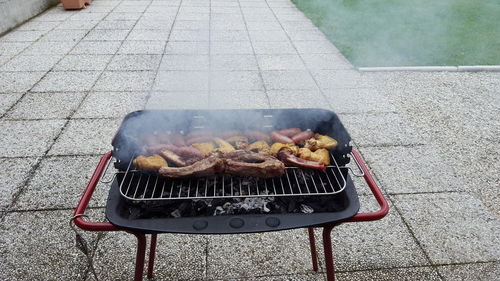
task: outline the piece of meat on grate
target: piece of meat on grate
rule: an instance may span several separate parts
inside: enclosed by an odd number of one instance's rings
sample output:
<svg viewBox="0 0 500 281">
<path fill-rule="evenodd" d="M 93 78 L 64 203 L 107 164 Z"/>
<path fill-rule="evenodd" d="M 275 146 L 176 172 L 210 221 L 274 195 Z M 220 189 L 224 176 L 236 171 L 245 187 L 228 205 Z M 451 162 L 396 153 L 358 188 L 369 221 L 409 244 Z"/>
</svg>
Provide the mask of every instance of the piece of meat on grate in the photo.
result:
<svg viewBox="0 0 500 281">
<path fill-rule="evenodd" d="M 225 153 L 223 156 L 226 163 L 225 173 L 241 176 L 248 176 L 262 178 L 270 178 L 280 176 L 284 174 L 285 168 L 283 163 L 274 157 L 269 155 L 244 151 L 242 150 L 236 150 L 236 151 Z"/>
<path fill-rule="evenodd" d="M 224 170 L 225 164 L 223 160 L 216 155 L 213 155 L 196 162 L 191 165 L 183 167 L 161 167 L 159 170 L 159 174 L 165 177 L 174 178 L 199 177 L 203 177 L 213 175 L 221 172 Z"/>
</svg>

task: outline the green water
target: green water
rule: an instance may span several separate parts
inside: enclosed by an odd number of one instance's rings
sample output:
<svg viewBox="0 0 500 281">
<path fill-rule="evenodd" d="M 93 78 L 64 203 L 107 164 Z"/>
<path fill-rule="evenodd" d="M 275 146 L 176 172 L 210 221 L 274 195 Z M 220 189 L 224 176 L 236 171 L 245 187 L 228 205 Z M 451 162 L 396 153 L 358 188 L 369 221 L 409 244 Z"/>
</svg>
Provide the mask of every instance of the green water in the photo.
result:
<svg viewBox="0 0 500 281">
<path fill-rule="evenodd" d="M 311 0 L 292 0 L 299 9 L 314 22 L 355 66 L 409 66 L 432 65 L 500 65 L 500 0 Z"/>
</svg>

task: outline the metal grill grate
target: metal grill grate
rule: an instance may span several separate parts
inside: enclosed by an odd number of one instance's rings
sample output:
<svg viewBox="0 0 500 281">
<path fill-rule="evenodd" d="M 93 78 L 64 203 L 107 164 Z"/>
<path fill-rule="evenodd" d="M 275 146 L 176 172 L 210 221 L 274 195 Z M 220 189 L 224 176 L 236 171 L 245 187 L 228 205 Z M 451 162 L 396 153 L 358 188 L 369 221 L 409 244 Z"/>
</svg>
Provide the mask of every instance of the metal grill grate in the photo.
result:
<svg viewBox="0 0 500 281">
<path fill-rule="evenodd" d="M 226 175 L 219 175 L 203 178 L 177 179 L 164 178 L 155 174 L 147 174 L 140 171 L 130 170 L 116 173 L 120 188 L 121 195 L 128 199 L 136 201 L 168 200 L 183 199 L 204 199 L 227 198 L 286 196 L 332 195 L 343 191 L 346 185 L 345 175 L 348 169 L 337 165 L 327 166 L 325 171 L 306 170 L 288 166 L 284 175 L 278 178 L 264 179 Z"/>
</svg>

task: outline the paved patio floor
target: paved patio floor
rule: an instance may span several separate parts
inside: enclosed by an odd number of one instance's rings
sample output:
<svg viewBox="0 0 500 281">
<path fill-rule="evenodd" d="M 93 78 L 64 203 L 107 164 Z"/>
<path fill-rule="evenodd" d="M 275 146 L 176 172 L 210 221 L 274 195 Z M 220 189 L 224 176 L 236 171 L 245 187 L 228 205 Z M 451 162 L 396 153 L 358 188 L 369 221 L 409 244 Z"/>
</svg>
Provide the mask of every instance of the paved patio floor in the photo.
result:
<svg viewBox="0 0 500 281">
<path fill-rule="evenodd" d="M 500 117 L 500 73 L 429 73 L 417 72 L 360 74 L 289 0 L 161 0 L 132 1 L 96 0 L 82 11 L 65 11 L 58 6 L 34 18 L 0 38 L 0 198 L 0 275 L 2 280 L 94 280 L 85 257 L 74 245 L 74 235 L 68 224 L 73 209 L 101 154 L 109 150 L 111 139 L 126 112 L 144 108 L 250 108 L 317 107 L 335 110 L 340 116 L 390 201 L 391 213 L 381 221 L 343 225 L 334 230 L 334 247 L 338 280 L 496 280 L 500 274 Z M 155 280 L 325 280 L 324 263 L 320 261 L 320 273 L 312 273 L 306 230 L 293 230 L 273 233 L 230 236 L 160 235 Z M 131 280 L 133 271 L 134 241 L 131 235 L 118 233 L 101 234 L 83 233 L 94 253 L 94 263 L 99 280 Z M 100 185 L 91 204 L 90 216 L 101 221 L 108 187 Z M 363 210 L 373 210 L 375 206 L 366 186 L 358 184 Z"/>
</svg>

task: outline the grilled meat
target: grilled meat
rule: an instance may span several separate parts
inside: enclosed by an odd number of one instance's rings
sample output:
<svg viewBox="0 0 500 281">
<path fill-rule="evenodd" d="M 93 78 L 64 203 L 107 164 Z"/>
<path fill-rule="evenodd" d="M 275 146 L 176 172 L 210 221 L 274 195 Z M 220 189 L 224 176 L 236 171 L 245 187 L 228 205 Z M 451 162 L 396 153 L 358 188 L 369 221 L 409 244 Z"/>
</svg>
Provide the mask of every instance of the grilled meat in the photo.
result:
<svg viewBox="0 0 500 281">
<path fill-rule="evenodd" d="M 230 130 L 232 131 L 223 131 L 215 134 L 218 136 L 222 138 L 227 140 L 229 138 L 237 136 L 241 136 L 243 132 L 235 130 Z"/>
<path fill-rule="evenodd" d="M 281 149 L 278 153 L 278 158 L 286 164 L 294 166 L 299 167 L 324 171 L 325 167 L 324 163 L 315 161 L 305 160 L 298 157 L 293 154 L 290 150 L 285 148 L 286 149 Z"/>
<path fill-rule="evenodd" d="M 257 152 L 267 154 L 271 153 L 270 152 L 270 147 L 267 142 L 263 141 L 257 141 L 247 146 L 245 149 L 247 151 Z"/>
<path fill-rule="evenodd" d="M 279 143 L 277 142 L 272 145 L 270 149 L 270 153 L 274 156 L 277 156 L 279 151 L 283 149 L 286 149 L 290 151 L 293 155 L 297 155 L 300 148 L 295 145 L 291 144 Z"/>
<path fill-rule="evenodd" d="M 224 140 L 220 138 L 214 138 L 213 141 L 217 146 L 217 151 L 226 152 L 234 151 L 235 149 L 231 144 Z"/>
<path fill-rule="evenodd" d="M 169 161 L 172 162 L 178 166 L 185 166 L 188 164 L 183 160 L 182 160 L 180 156 L 169 150 L 165 149 L 160 152 L 161 156 L 162 156 Z"/>
<path fill-rule="evenodd" d="M 136 169 L 146 171 L 156 171 L 161 167 L 169 166 L 167 162 L 162 156 L 158 155 L 149 156 L 147 157 L 143 155 L 140 155 L 133 160 L 133 163 L 136 168 Z"/>
<path fill-rule="evenodd" d="M 261 131 L 246 130 L 248 131 L 244 131 L 244 135 L 248 137 L 249 139 L 257 141 L 264 141 L 269 143 L 271 140 L 270 136 L 268 134 L 260 132 Z"/>
<path fill-rule="evenodd" d="M 327 149 L 319 149 L 313 152 L 310 149 L 306 148 L 300 148 L 298 154 L 299 157 L 303 159 L 308 160 L 319 162 L 321 162 L 326 165 L 330 165 L 330 157 L 329 153 Z"/>
<path fill-rule="evenodd" d="M 273 156 L 258 153 L 248 152 L 241 150 L 236 150 L 236 151 L 225 153 L 223 156 L 225 160 L 225 173 L 241 176 L 248 176 L 262 178 L 270 178 L 280 176 L 284 174 L 285 170 L 284 164 Z"/>
<path fill-rule="evenodd" d="M 233 136 L 231 137 L 225 139 L 225 140 L 233 145 L 237 149 L 245 149 L 248 145 L 248 138 L 243 136 Z"/>
<path fill-rule="evenodd" d="M 281 134 L 276 131 L 275 131 L 271 133 L 271 139 L 275 142 L 284 143 L 293 144 L 295 143 L 291 138 Z"/>
<path fill-rule="evenodd" d="M 202 152 L 206 156 L 210 155 L 215 149 L 215 147 L 212 142 L 205 142 L 203 143 L 193 143 L 192 146 Z"/>
<path fill-rule="evenodd" d="M 338 142 L 334 139 L 330 137 L 325 135 L 315 134 L 314 137 L 309 139 L 305 141 L 305 143 L 304 147 L 309 149 L 313 151 L 323 148 L 326 149 L 330 149 L 335 148 L 338 144 Z"/>
<path fill-rule="evenodd" d="M 291 137 L 295 144 L 299 144 L 304 142 L 304 141 L 313 137 L 315 133 L 308 129 L 308 130 L 301 132 Z"/>
<path fill-rule="evenodd" d="M 161 176 L 172 178 L 200 177 L 210 176 L 220 172 L 224 171 L 225 165 L 225 161 L 217 156 L 219 155 L 213 155 L 196 162 L 191 165 L 183 167 L 161 167 L 158 171 Z"/>
<path fill-rule="evenodd" d="M 302 132 L 300 128 L 287 128 L 289 129 L 284 129 L 277 131 L 280 134 L 291 138 L 292 137 Z"/>
</svg>

